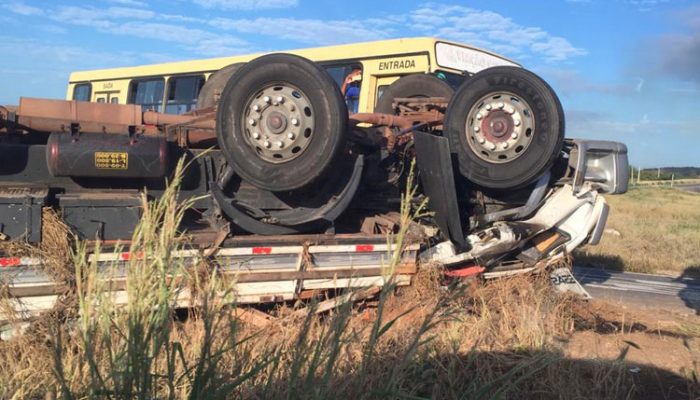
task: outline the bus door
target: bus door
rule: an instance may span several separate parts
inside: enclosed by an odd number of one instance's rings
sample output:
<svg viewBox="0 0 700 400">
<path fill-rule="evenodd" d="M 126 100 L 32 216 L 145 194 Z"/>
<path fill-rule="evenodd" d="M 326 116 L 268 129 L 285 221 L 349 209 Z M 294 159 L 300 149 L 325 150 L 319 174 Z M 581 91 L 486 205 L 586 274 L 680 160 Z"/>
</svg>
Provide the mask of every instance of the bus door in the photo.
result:
<svg viewBox="0 0 700 400">
<path fill-rule="evenodd" d="M 119 104 L 119 97 L 120 91 L 111 90 L 113 91 L 103 91 L 95 92 L 95 101 L 99 103 L 104 103 Z"/>
<path fill-rule="evenodd" d="M 400 77 L 405 75 L 430 72 L 430 66 L 429 57 L 427 53 L 419 54 L 396 56 L 367 60 L 363 61 L 366 73 L 371 76 L 371 84 L 367 86 L 363 96 L 366 95 L 365 112 L 373 112 L 375 106 L 386 88 Z"/>
<path fill-rule="evenodd" d="M 375 89 L 374 93 L 370 93 L 370 97 L 372 102 L 370 106 L 373 110 L 376 105 L 387 87 L 397 80 L 398 80 L 399 76 L 386 76 L 384 77 L 376 77 L 374 80 L 374 85 L 372 85 Z"/>
</svg>

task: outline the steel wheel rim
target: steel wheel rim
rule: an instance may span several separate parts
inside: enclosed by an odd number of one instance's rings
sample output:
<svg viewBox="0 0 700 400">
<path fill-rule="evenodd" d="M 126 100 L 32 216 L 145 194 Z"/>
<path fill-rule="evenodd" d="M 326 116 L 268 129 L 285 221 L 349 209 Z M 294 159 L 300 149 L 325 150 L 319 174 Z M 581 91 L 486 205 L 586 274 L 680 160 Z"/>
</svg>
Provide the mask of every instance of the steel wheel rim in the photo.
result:
<svg viewBox="0 0 700 400">
<path fill-rule="evenodd" d="M 483 160 L 495 164 L 502 164 L 510 162 L 522 156 L 532 142 L 535 129 L 535 121 L 529 104 L 520 97 L 510 92 L 494 92 L 482 97 L 468 112 L 465 131 L 468 144 L 473 153 Z"/>
<path fill-rule="evenodd" d="M 305 93 L 299 89 L 286 83 L 268 85 L 251 96 L 246 103 L 244 115 L 242 117 L 242 123 L 246 144 L 264 161 L 275 164 L 279 164 L 291 161 L 302 155 L 308 148 L 313 137 L 315 125 L 313 109 L 309 100 Z"/>
</svg>

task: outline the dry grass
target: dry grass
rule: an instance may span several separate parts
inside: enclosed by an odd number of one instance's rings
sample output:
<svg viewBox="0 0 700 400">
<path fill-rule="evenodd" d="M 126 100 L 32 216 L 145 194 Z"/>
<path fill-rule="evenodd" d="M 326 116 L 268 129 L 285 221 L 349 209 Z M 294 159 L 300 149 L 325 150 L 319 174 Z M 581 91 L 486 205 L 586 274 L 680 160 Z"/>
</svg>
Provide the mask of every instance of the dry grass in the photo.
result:
<svg viewBox="0 0 700 400">
<path fill-rule="evenodd" d="M 430 277 L 422 275 L 420 286 L 407 288 L 395 297 L 390 289 L 382 292 L 383 304 L 363 310 L 346 306 L 327 316 L 294 316 L 288 308 L 277 309 L 273 321 L 263 328 L 239 321 L 233 309 L 209 297 L 209 304 L 183 319 L 169 318 L 150 327 L 165 330 L 161 341 L 154 340 L 154 329 L 141 330 L 152 338 L 137 357 L 128 354 L 128 346 L 119 351 L 119 344 L 129 343 L 128 312 L 115 313 L 108 329 L 93 337 L 100 343 L 91 348 L 83 335 L 90 330 L 65 324 L 54 325 L 55 331 L 19 337 L 0 345 L 0 361 L 5 367 L 0 373 L 0 398 L 43 398 L 48 391 L 65 398 L 95 397 L 124 398 L 366 398 L 611 398 L 674 398 L 698 393 L 695 384 L 669 372 L 644 366 L 642 374 L 631 374 L 621 352 L 619 361 L 568 359 L 564 353 L 565 339 L 574 333 L 582 316 L 575 311 L 586 305 L 573 298 L 556 295 L 543 278 L 520 277 L 447 292 Z M 151 380 L 146 395 L 138 396 L 137 376 Z M 145 371 L 128 362 L 149 361 Z M 154 353 L 158 342 L 162 351 Z M 112 350 L 121 357 L 109 356 Z"/>
<path fill-rule="evenodd" d="M 79 243 L 71 254 L 76 267 L 74 313 L 51 313 L 26 334 L 0 344 L 0 398 L 79 398 L 142 399 L 161 398 L 324 399 L 328 398 L 385 399 L 588 398 L 667 398 L 698 395 L 696 383 L 674 374 L 649 367 L 639 374 L 630 373 L 622 352 L 618 360 L 571 360 L 564 355 L 565 342 L 579 326 L 581 301 L 554 292 L 545 277 L 519 277 L 481 284 L 440 286 L 438 270 L 423 268 L 413 286 L 399 290 L 389 279 L 375 303 L 360 308 L 346 303 L 325 316 L 308 313 L 299 317 L 287 304 L 273 311 L 275 317 L 263 327 L 243 321 L 235 306 L 234 282 L 224 281 L 203 262 L 191 275 L 172 256 L 181 239 L 175 228 L 184 208 L 176 206 L 177 181 L 160 201 L 147 206 L 142 223 L 136 231 L 131 251 L 142 256 L 129 258 L 127 287 L 128 305 L 117 308 L 103 285 L 96 279 L 95 266 L 85 262 L 85 249 Z M 189 310 L 186 316 L 175 314 L 171 307 L 176 296 L 186 288 L 195 288 L 197 306 Z M 186 280 L 167 279 L 174 272 L 184 273 Z M 405 217 L 413 212 L 405 207 Z"/>
<path fill-rule="evenodd" d="M 620 196 L 607 196 L 612 211 L 606 228 L 619 232 L 619 236 L 612 234 L 605 234 L 599 246 L 588 246 L 577 252 L 576 263 L 587 263 L 631 271 L 653 273 L 670 273 L 676 275 L 700 275 L 700 194 L 670 188 L 634 187 L 627 194 Z"/>
</svg>

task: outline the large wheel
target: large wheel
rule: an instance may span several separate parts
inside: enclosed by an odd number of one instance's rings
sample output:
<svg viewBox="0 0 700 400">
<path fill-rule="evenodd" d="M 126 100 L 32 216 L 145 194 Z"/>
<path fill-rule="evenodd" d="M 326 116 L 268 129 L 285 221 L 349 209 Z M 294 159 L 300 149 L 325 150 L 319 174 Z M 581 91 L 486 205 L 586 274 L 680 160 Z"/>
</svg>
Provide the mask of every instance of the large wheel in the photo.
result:
<svg viewBox="0 0 700 400">
<path fill-rule="evenodd" d="M 503 66 L 486 69 L 474 75 L 459 88 L 448 105 L 444 125 L 453 152 L 457 153 L 461 174 L 474 183 L 491 189 L 512 189 L 522 187 L 530 183 L 551 167 L 562 148 L 564 136 L 564 116 L 560 101 L 550 86 L 535 74 L 522 68 Z"/>
<path fill-rule="evenodd" d="M 395 98 L 445 97 L 449 100 L 452 96 L 454 91 L 452 87 L 444 81 L 432 75 L 426 74 L 414 74 L 401 77 L 386 88 L 375 108 L 375 112 L 387 114 L 397 114 L 392 105 Z"/>
<path fill-rule="evenodd" d="M 197 108 L 201 109 L 213 106 L 217 103 L 229 79 L 244 63 L 234 63 L 223 68 L 213 73 L 205 83 L 199 93 L 197 101 Z"/>
<path fill-rule="evenodd" d="M 348 123 L 348 112 L 337 85 L 327 72 L 313 62 L 298 56 L 286 54 L 270 54 L 256 59 L 241 67 L 229 80 L 222 94 L 217 114 L 217 138 L 227 160 L 241 178 L 262 189 L 273 191 L 287 191 L 301 188 L 314 182 L 326 174 L 345 143 Z"/>
</svg>

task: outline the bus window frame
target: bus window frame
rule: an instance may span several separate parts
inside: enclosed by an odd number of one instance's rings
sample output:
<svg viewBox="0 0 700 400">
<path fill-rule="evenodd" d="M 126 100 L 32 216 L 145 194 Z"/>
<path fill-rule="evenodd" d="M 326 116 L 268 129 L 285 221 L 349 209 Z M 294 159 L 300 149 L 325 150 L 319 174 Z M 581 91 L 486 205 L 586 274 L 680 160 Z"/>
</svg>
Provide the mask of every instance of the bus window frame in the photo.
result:
<svg viewBox="0 0 700 400">
<path fill-rule="evenodd" d="M 351 60 L 344 62 L 337 62 L 335 61 L 323 62 L 316 63 L 330 76 L 338 86 L 338 89 L 341 90 L 341 94 L 343 99 L 347 106 L 347 101 L 343 92 L 342 94 L 342 86 L 343 82 L 337 82 L 328 71 L 329 68 L 339 67 L 342 68 L 348 68 L 349 72 L 344 74 L 342 81 L 351 73 L 356 69 L 360 70 L 360 89 L 356 100 L 358 109 L 359 109 L 362 96 L 362 87 L 368 84 L 365 80 L 365 66 L 361 60 Z"/>
<path fill-rule="evenodd" d="M 163 97 L 163 110 L 162 112 L 167 114 L 168 101 L 170 92 L 170 84 L 171 80 L 182 78 L 195 77 L 199 77 L 203 79 L 202 88 L 208 79 L 205 72 L 197 72 L 193 73 L 177 74 L 167 76 L 167 79 L 163 77 L 165 80 L 165 84 Z M 195 110 L 197 107 L 196 100 L 199 95 L 199 91 L 201 91 L 201 87 L 200 87 L 196 97 L 193 99 L 195 102 L 191 110 Z"/>
<path fill-rule="evenodd" d="M 87 86 L 89 89 L 88 100 L 81 100 L 79 101 L 84 101 L 91 102 L 92 100 L 93 94 L 93 90 L 92 83 L 90 82 L 83 82 L 81 83 L 75 83 L 73 87 L 73 91 L 71 100 L 76 100 L 75 97 L 78 87 L 83 86 Z"/>
<path fill-rule="evenodd" d="M 153 110 L 159 112 L 164 111 L 166 98 L 165 95 L 167 87 L 166 86 L 167 80 L 170 76 L 158 75 L 154 76 L 137 78 L 133 78 L 129 80 L 128 85 L 127 100 L 127 104 L 132 104 L 136 105 L 135 100 L 136 95 L 134 91 L 135 84 L 142 82 L 161 80 L 163 83 L 163 92 L 161 95 L 161 106 L 162 110 Z M 143 105 L 139 104 L 138 105 L 143 107 Z"/>
</svg>

